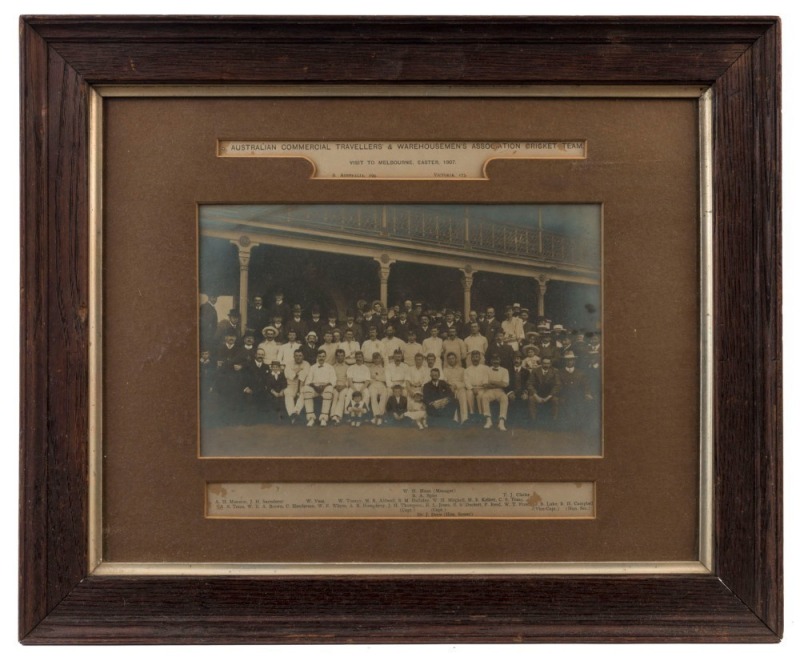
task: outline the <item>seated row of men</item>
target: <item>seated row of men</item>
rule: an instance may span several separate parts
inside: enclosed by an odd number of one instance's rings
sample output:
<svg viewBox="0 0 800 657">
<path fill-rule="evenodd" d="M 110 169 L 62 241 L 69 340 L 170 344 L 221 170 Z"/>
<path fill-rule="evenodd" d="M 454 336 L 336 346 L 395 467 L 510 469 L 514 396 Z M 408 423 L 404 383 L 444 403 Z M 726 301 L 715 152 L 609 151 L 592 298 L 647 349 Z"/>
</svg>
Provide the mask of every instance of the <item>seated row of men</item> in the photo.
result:
<svg viewBox="0 0 800 657">
<path fill-rule="evenodd" d="M 545 407 L 553 419 L 566 418 L 578 422 L 587 402 L 597 398 L 600 384 L 598 368 L 585 372 L 577 368 L 575 354 L 569 351 L 563 355 L 563 367 L 558 371 L 548 356 L 533 362 L 513 354 L 510 368 L 502 367 L 500 353 L 485 354 L 478 350 L 470 352 L 468 367 L 463 367 L 456 351 L 445 352 L 443 366 L 438 363 L 435 354 L 416 353 L 409 367 L 403 349 L 396 349 L 386 365 L 381 351 L 374 351 L 368 364 L 365 351 L 357 349 L 349 363 L 345 349 L 335 348 L 333 362 L 329 364 L 327 350 L 318 350 L 311 365 L 302 349 L 294 349 L 289 364 L 278 358 L 269 359 L 263 347 L 258 346 L 252 360 L 234 362 L 228 367 L 213 362 L 207 349 L 202 354 L 200 363 L 203 394 L 215 393 L 231 408 L 244 404 L 286 415 L 294 422 L 305 411 L 307 426 L 335 424 L 348 419 L 357 426 L 370 414 L 373 424 L 411 420 L 424 429 L 430 416 L 463 424 L 476 415 L 482 418 L 486 429 L 493 427 L 492 403 L 498 405 L 497 428 L 505 432 L 511 406 L 516 418 L 535 421 Z M 318 399 L 321 407 L 318 415 L 315 409 Z M 490 365 L 483 363 L 486 355 Z"/>
</svg>

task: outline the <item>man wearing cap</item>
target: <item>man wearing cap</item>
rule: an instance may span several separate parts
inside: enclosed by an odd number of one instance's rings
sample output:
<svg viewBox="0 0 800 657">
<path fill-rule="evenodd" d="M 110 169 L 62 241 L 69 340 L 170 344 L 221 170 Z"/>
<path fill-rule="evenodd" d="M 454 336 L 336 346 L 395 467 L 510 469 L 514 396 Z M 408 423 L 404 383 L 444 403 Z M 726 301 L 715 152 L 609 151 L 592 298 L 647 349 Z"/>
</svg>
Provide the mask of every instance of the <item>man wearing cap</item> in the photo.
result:
<svg viewBox="0 0 800 657">
<path fill-rule="evenodd" d="M 319 306 L 314 305 L 311 309 L 311 319 L 306 322 L 306 334 L 311 331 L 313 331 L 317 334 L 318 338 L 324 334 L 325 326 L 325 322 L 322 321 Z"/>
<path fill-rule="evenodd" d="M 281 316 L 281 321 L 285 323 L 289 316 L 290 312 L 288 305 L 285 300 L 283 292 L 281 290 L 277 290 L 274 294 L 274 301 L 268 308 L 268 317 L 273 319 L 277 316 Z"/>
<path fill-rule="evenodd" d="M 291 331 L 295 332 L 298 340 L 304 340 L 307 332 L 306 322 L 302 318 L 302 308 L 299 304 L 295 304 L 292 308 L 292 315 L 286 324 L 287 335 Z"/>
<path fill-rule="evenodd" d="M 355 321 L 355 314 L 353 310 L 348 310 L 346 314 L 346 321 L 340 326 L 345 333 L 349 330 L 353 332 L 354 340 L 360 343 L 363 341 L 363 329 L 361 325 Z"/>
<path fill-rule="evenodd" d="M 560 352 L 558 361 L 553 364 L 560 369 L 565 368 L 565 356 L 568 352 L 572 353 L 576 360 L 572 365 L 577 365 L 577 353 L 574 352 L 570 333 L 564 333 L 561 338 L 560 343 Z"/>
<path fill-rule="evenodd" d="M 317 419 L 314 409 L 314 401 L 317 397 L 321 397 L 322 403 L 319 419 L 320 426 L 326 427 L 333 397 L 333 389 L 336 383 L 336 373 L 332 366 L 325 362 L 326 355 L 322 352 L 317 354 L 317 362 L 309 368 L 302 390 L 307 421 L 307 426 L 314 426 Z"/>
<path fill-rule="evenodd" d="M 484 425 L 484 429 L 488 429 L 492 428 L 492 417 L 491 404 L 496 401 L 499 405 L 499 410 L 497 427 L 501 431 L 506 431 L 505 423 L 507 418 L 508 410 L 508 401 L 507 390 L 509 386 L 509 373 L 507 369 L 500 366 L 500 355 L 496 353 L 490 356 L 491 367 L 488 370 L 486 387 L 483 394 L 483 404 L 486 421 Z"/>
<path fill-rule="evenodd" d="M 283 399 L 287 385 L 286 377 L 282 369 L 282 364 L 277 360 L 272 360 L 270 364 L 270 371 L 265 380 L 265 388 L 267 392 L 267 408 L 271 409 L 280 414 L 282 404 L 280 399 Z"/>
<path fill-rule="evenodd" d="M 267 326 L 262 331 L 265 340 L 259 344 L 258 348 L 263 350 L 265 355 L 264 360 L 270 363 L 275 360 L 280 360 L 280 346 L 276 340 L 277 330 L 272 326 Z"/>
<path fill-rule="evenodd" d="M 539 357 L 544 361 L 544 359 L 549 359 L 553 363 L 559 358 L 560 354 L 559 350 L 554 341 L 549 330 L 544 329 L 540 331 Z"/>
<path fill-rule="evenodd" d="M 564 367 L 559 373 L 560 386 L 559 399 L 559 417 L 568 428 L 575 428 L 582 423 L 585 416 L 586 402 L 592 399 L 592 395 L 589 386 L 588 380 L 585 373 L 575 367 L 576 359 L 574 352 L 569 351 L 564 353 Z"/>
<path fill-rule="evenodd" d="M 558 416 L 560 381 L 557 371 L 552 366 L 552 360 L 548 357 L 542 357 L 542 364 L 540 368 L 533 370 L 530 376 L 528 385 L 529 409 L 531 419 L 535 421 L 540 416 L 542 408 L 550 408 L 554 421 Z"/>
<path fill-rule="evenodd" d="M 386 401 L 385 416 L 388 422 L 399 424 L 405 420 L 405 414 L 408 410 L 408 398 L 402 385 L 398 383 L 392 386 L 392 392 Z"/>
<path fill-rule="evenodd" d="M 323 335 L 324 331 L 328 331 L 333 332 L 333 331 L 341 328 L 339 324 L 337 311 L 335 309 L 331 309 L 328 313 L 327 321 L 324 326 Z"/>
<path fill-rule="evenodd" d="M 498 328 L 495 332 L 494 341 L 489 344 L 486 353 L 486 361 L 490 363 L 493 356 L 496 355 L 500 358 L 500 364 L 506 371 L 510 370 L 513 364 L 513 360 L 515 351 L 506 341 L 503 328 Z"/>
<path fill-rule="evenodd" d="M 255 335 L 262 335 L 262 331 L 269 322 L 270 318 L 267 308 L 263 305 L 263 297 L 259 296 L 254 296 L 252 305 L 250 307 L 248 313 L 247 328 L 253 331 Z"/>
<path fill-rule="evenodd" d="M 279 315 L 275 315 L 272 319 L 272 323 L 268 326 L 274 329 L 275 333 L 275 341 L 280 345 L 285 344 L 287 335 L 286 330 L 283 318 Z"/>
</svg>

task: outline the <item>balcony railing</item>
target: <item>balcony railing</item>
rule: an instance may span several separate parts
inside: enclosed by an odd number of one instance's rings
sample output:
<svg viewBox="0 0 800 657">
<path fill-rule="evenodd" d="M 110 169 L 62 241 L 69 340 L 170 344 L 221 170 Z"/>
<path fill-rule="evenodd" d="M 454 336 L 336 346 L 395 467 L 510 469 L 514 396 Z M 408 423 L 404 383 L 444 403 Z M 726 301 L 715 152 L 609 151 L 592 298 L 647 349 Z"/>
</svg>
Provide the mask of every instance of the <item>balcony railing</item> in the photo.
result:
<svg viewBox="0 0 800 657">
<path fill-rule="evenodd" d="M 588 240 L 571 237 L 533 227 L 517 226 L 482 217 L 469 216 L 455 217 L 416 207 L 388 206 L 381 207 L 367 206 L 361 208 L 328 206 L 323 209 L 298 206 L 289 209 L 285 215 L 271 218 L 271 223 L 323 229 L 354 234 L 379 237 L 404 242 L 421 243 L 500 256 L 511 256 L 538 262 L 579 266 L 597 269 L 599 262 L 599 244 Z"/>
</svg>

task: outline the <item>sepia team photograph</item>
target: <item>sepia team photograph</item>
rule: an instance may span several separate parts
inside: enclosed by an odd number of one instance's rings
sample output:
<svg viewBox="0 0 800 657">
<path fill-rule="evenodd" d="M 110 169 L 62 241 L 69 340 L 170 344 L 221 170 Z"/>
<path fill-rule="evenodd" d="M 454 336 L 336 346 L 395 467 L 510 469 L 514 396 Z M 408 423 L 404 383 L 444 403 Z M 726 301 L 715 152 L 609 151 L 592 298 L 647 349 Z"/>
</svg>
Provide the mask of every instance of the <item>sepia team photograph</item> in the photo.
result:
<svg viewBox="0 0 800 657">
<path fill-rule="evenodd" d="M 204 205 L 199 207 L 199 384 L 201 457 L 437 457 L 602 456 L 602 344 L 601 207 L 593 204 L 557 205 L 357 205 Z"/>
</svg>

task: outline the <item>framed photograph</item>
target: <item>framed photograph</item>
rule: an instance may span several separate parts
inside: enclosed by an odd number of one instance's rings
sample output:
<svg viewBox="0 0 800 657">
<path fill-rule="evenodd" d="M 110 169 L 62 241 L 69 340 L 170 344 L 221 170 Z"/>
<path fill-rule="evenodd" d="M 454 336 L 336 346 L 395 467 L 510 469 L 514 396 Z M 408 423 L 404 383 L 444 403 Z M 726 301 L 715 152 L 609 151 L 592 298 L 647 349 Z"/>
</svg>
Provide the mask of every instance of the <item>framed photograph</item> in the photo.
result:
<svg viewBox="0 0 800 657">
<path fill-rule="evenodd" d="M 780 250 L 780 23 L 774 18 L 704 19 L 359 19 L 23 17 L 22 21 L 22 407 L 20 637 L 24 643 L 260 643 L 598 641 L 779 641 L 782 633 Z"/>
</svg>

